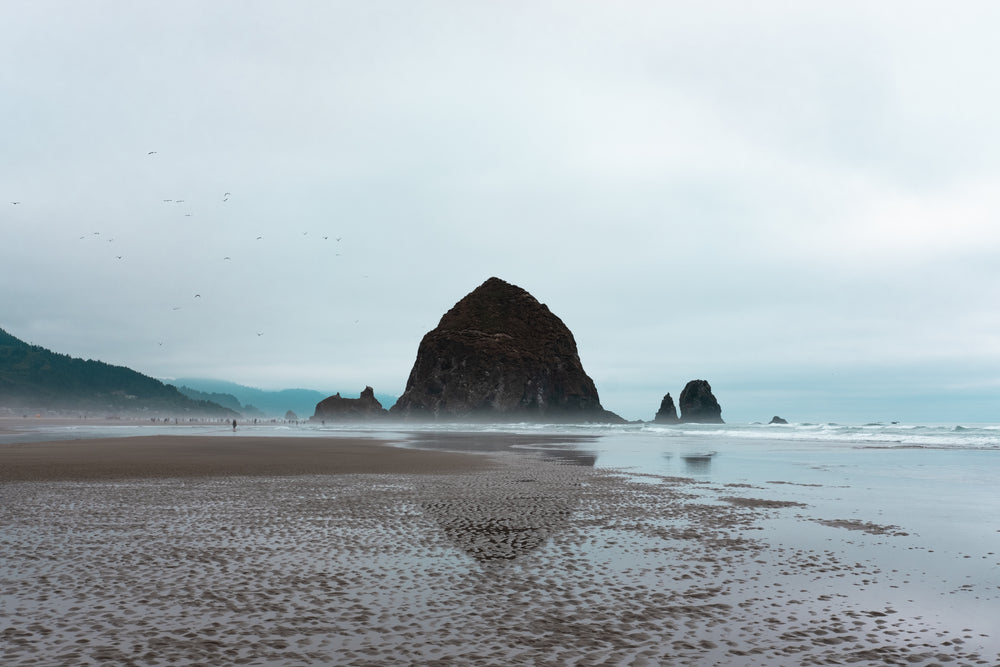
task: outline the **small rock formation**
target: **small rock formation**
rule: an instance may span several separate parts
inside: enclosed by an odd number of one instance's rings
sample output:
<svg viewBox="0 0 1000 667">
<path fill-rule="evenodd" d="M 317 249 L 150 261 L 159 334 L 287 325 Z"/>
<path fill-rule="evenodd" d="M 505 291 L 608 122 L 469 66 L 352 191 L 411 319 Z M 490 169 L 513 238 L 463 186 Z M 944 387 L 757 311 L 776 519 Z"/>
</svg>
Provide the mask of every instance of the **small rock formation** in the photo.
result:
<svg viewBox="0 0 1000 667">
<path fill-rule="evenodd" d="M 788 424 L 787 420 L 779 416 L 773 416 L 769 424 Z"/>
<path fill-rule="evenodd" d="M 487 280 L 443 315 L 437 327 L 423 336 L 404 392 L 390 410 L 392 417 L 438 421 L 624 422 L 621 417 L 602 408 L 595 385 L 582 367 L 573 335 L 561 320 L 522 288 L 494 277 Z"/>
<path fill-rule="evenodd" d="M 367 386 L 361 393 L 359 398 L 355 399 L 341 397 L 340 392 L 317 403 L 315 412 L 310 421 L 355 421 L 377 419 L 385 417 L 388 413 L 376 398 L 372 387 Z"/>
<path fill-rule="evenodd" d="M 712 393 L 709 383 L 704 380 L 691 380 L 684 388 L 679 397 L 679 405 L 681 414 L 680 421 L 687 423 L 724 423 L 721 417 L 721 408 L 716 398 Z"/>
<path fill-rule="evenodd" d="M 285 414 L 284 419 L 287 421 L 298 421 L 298 417 L 294 411 L 288 410 Z"/>
<path fill-rule="evenodd" d="M 675 424 L 679 422 L 677 411 L 669 391 L 663 398 L 659 409 L 654 418 L 654 423 L 660 423 Z"/>
</svg>

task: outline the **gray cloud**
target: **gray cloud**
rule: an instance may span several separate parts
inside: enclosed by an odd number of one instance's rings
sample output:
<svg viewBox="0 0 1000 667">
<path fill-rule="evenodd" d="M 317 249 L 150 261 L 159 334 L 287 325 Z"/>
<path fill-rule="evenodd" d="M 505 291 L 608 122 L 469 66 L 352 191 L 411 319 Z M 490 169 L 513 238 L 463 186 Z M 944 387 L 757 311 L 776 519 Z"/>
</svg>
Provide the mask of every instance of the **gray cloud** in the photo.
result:
<svg viewBox="0 0 1000 667">
<path fill-rule="evenodd" d="M 821 421 L 823 403 L 807 397 L 845 395 L 845 385 L 884 387 L 883 410 L 898 413 L 913 392 L 975 399 L 980 419 L 995 421 L 998 281 L 997 108 L 995 4 L 966 2 L 960 12 L 934 3 L 839 3 L 822 8 L 791 3 L 646 4 L 532 3 L 234 3 L 108 4 L 18 3 L 0 29 L 0 116 L 8 129 L 0 161 L 4 327 L 19 337 L 70 354 L 121 363 L 160 377 L 209 375 L 259 386 L 401 391 L 421 337 L 453 303 L 492 274 L 521 285 L 570 325 L 605 406 L 630 418 L 651 418 L 662 394 L 704 376 L 739 420 L 808 410 Z M 830 411 L 872 420 L 846 398 Z M 956 420 L 971 417 L 944 399 Z"/>
</svg>

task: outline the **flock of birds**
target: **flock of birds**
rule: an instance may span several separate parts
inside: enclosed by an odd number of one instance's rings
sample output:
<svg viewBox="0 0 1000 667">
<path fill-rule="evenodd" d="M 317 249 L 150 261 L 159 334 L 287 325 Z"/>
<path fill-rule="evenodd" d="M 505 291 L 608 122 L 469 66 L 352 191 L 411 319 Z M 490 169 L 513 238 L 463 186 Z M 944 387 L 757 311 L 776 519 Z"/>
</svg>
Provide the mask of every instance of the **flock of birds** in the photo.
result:
<svg viewBox="0 0 1000 667">
<path fill-rule="evenodd" d="M 185 199 L 179 199 L 166 198 L 162 199 L 162 204 L 183 204 L 187 203 Z M 101 231 L 95 231 L 91 233 L 79 236 L 80 241 L 101 236 Z M 222 194 L 221 200 L 223 203 L 229 202 L 232 197 L 232 193 L 227 191 Z M 11 200 L 10 204 L 14 206 L 22 206 L 22 200 Z M 114 254 L 116 260 L 121 261 L 125 261 L 125 256 L 120 254 Z M 147 156 L 153 156 L 158 155 L 158 151 L 153 150 L 146 153 Z M 174 312 L 182 309 L 181 305 L 176 305 L 171 308 Z M 265 332 L 257 330 L 255 335 L 262 338 Z M 232 257 L 227 255 L 223 257 L 223 261 L 232 261 Z M 335 242 L 341 242 L 343 237 L 339 236 L 333 238 Z M 264 239 L 264 235 L 257 235 L 255 240 L 260 241 Z M 115 237 L 105 239 L 109 243 L 115 243 Z M 321 235 L 324 241 L 331 239 L 329 235 Z M 197 293 L 192 297 L 195 299 L 201 299 L 202 295 Z M 158 339 L 157 346 L 164 346 L 164 341 Z M 186 212 L 184 217 L 192 217 L 194 213 Z M 303 231 L 301 236 L 308 236 L 309 231 Z M 339 252 L 334 255 L 340 256 Z M 354 324 L 358 324 L 357 319 Z"/>
</svg>

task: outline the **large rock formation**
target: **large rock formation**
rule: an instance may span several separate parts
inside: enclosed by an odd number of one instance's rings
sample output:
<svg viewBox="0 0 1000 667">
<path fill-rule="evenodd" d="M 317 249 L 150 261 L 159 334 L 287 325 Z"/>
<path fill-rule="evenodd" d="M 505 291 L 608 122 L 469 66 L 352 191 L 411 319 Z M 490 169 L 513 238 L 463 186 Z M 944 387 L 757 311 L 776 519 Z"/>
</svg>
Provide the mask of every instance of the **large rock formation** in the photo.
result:
<svg viewBox="0 0 1000 667">
<path fill-rule="evenodd" d="M 359 398 L 355 399 L 342 397 L 339 392 L 317 403 L 314 414 L 310 421 L 355 421 L 376 419 L 386 417 L 388 412 L 375 397 L 373 389 L 369 386 L 362 391 Z"/>
<path fill-rule="evenodd" d="M 490 278 L 460 301 L 442 317 L 437 327 L 423 336 L 404 392 L 390 410 L 392 417 L 445 421 L 623 422 L 622 418 L 602 408 L 595 385 L 582 367 L 573 335 L 562 321 L 526 291 L 497 278 Z"/>
<path fill-rule="evenodd" d="M 669 392 L 663 398 L 659 409 L 654 418 L 654 423 L 660 423 L 675 424 L 679 421 L 676 408 L 673 400 Z"/>
<path fill-rule="evenodd" d="M 712 393 L 711 387 L 706 380 L 691 380 L 685 387 L 679 396 L 679 405 L 681 413 L 680 421 L 690 423 L 724 423 L 721 417 L 721 408 L 716 398 Z"/>
</svg>

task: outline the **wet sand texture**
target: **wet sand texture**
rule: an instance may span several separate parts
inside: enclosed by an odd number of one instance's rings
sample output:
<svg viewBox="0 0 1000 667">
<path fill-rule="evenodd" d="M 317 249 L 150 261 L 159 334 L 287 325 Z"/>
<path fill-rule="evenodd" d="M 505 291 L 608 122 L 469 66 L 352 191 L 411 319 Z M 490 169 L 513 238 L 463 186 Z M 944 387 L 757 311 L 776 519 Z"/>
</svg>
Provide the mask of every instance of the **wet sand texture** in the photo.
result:
<svg viewBox="0 0 1000 667">
<path fill-rule="evenodd" d="M 0 484 L 0 547 L 4 556 L 0 585 L 5 607 L 0 627 L 0 664 L 396 665 L 401 664 L 522 665 L 993 665 L 1000 656 L 982 651 L 989 639 L 948 623 L 946 616 L 909 614 L 879 602 L 871 582 L 898 576 L 865 562 L 846 562 L 833 552 L 783 547 L 769 539 L 765 524 L 798 522 L 855 539 L 907 539 L 823 526 L 794 516 L 802 508 L 767 502 L 767 489 L 712 489 L 687 479 L 631 476 L 517 456 L 491 455 L 492 469 L 450 473 L 245 476 L 8 482 Z M 736 491 L 745 491 L 751 501 L 733 502 Z"/>
<path fill-rule="evenodd" d="M 181 478 L 185 477 L 373 473 L 420 473 L 476 470 L 489 465 L 483 457 L 449 452 L 427 452 L 402 449 L 364 438 L 333 438 L 245 436 L 235 434 L 207 436 L 151 436 L 14 444 L 0 444 L 0 481 L 101 480 L 135 478 Z"/>
</svg>

